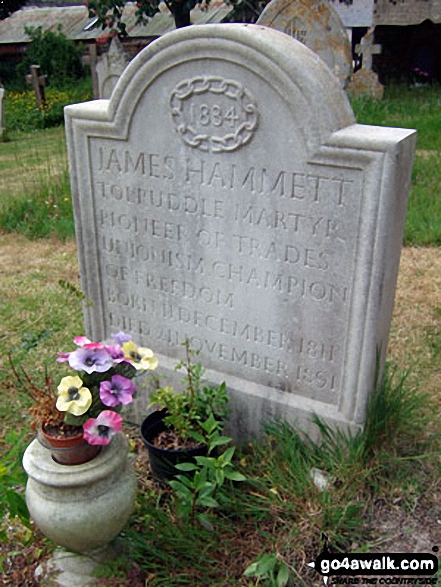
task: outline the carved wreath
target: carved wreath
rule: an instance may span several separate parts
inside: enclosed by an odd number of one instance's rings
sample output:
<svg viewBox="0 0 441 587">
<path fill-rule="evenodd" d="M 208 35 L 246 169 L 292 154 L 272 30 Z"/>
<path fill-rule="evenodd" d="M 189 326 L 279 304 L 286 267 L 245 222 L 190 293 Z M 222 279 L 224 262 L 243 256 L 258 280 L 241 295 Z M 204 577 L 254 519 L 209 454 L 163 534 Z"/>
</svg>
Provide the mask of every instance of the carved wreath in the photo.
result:
<svg viewBox="0 0 441 587">
<path fill-rule="evenodd" d="M 250 141 L 258 125 L 258 110 L 255 101 L 248 90 L 241 84 L 235 81 L 213 76 L 199 76 L 188 80 L 184 80 L 175 87 L 170 96 L 170 104 L 172 117 L 177 131 L 188 146 L 204 151 L 218 152 L 233 151 L 244 145 Z M 196 125 L 189 120 L 188 108 L 184 110 L 184 104 L 195 95 L 199 95 L 209 93 L 228 98 L 237 106 L 241 114 L 240 121 L 234 124 L 234 131 L 220 136 L 202 132 L 196 128 Z"/>
</svg>

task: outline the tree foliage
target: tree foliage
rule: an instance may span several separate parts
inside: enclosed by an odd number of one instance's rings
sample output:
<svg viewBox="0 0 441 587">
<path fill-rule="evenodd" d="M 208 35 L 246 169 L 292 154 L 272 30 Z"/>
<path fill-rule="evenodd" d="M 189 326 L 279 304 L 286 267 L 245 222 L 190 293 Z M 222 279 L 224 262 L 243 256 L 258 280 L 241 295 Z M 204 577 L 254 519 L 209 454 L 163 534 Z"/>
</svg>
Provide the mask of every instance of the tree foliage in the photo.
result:
<svg viewBox="0 0 441 587">
<path fill-rule="evenodd" d="M 127 0 L 89 0 L 88 4 L 89 12 L 89 16 L 98 18 L 96 25 L 103 29 L 116 30 L 121 36 L 127 36 L 126 25 L 122 20 L 122 14 Z M 202 2 L 202 0 L 165 0 L 165 4 L 173 15 L 177 29 L 191 24 L 190 17 L 190 12 L 197 4 Z M 136 14 L 137 24 L 146 24 L 149 19 L 159 12 L 159 5 L 162 0 L 138 0 L 136 3 L 137 7 Z M 204 0 L 207 5 L 209 0 Z"/>
<path fill-rule="evenodd" d="M 25 32 L 30 36 L 31 41 L 27 49 L 25 57 L 18 67 L 18 73 L 23 76 L 28 73 L 30 65 L 35 64 L 40 65 L 42 74 L 47 74 L 51 83 L 55 85 L 63 85 L 73 79 L 78 79 L 84 76 L 84 69 L 81 60 L 81 49 L 76 47 L 61 31 L 61 25 L 57 33 L 47 30 L 43 33 L 41 27 L 26 27 Z"/>
</svg>

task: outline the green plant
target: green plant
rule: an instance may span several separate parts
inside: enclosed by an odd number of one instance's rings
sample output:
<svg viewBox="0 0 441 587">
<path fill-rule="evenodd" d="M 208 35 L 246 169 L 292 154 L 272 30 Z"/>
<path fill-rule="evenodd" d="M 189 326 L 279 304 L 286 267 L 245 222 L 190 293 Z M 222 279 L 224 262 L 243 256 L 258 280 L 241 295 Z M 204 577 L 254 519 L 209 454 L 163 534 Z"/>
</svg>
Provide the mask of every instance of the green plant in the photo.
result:
<svg viewBox="0 0 441 587">
<path fill-rule="evenodd" d="M 244 572 L 244 577 L 254 577 L 258 579 L 255 585 L 261 584 L 270 587 L 285 587 L 289 584 L 290 578 L 290 571 L 288 565 L 280 557 L 275 554 L 262 554 L 250 565 L 248 566 Z"/>
<path fill-rule="evenodd" d="M 196 439 L 208 443 L 208 456 L 195 456 L 195 463 L 185 463 L 177 464 L 175 468 L 192 476 L 178 475 L 169 484 L 175 491 L 177 515 L 182 519 L 189 517 L 192 523 L 197 520 L 208 529 L 212 529 L 211 523 L 204 511 L 200 512 L 197 508 L 217 508 L 221 506 L 215 498 L 217 493 L 227 480 L 238 482 L 247 480 L 245 476 L 235 469 L 232 460 L 236 447 L 229 447 L 223 452 L 217 454 L 219 447 L 230 443 L 232 439 L 219 433 L 220 424 L 211 413 L 208 421 L 199 423 L 206 434 L 202 435 L 196 434 Z"/>
<path fill-rule="evenodd" d="M 47 74 L 51 84 L 56 86 L 67 82 L 71 82 L 72 78 L 79 79 L 84 76 L 84 70 L 81 60 L 81 47 L 78 47 L 62 33 L 62 26 L 59 25 L 56 32 L 48 29 L 43 32 L 41 27 L 25 27 L 25 32 L 31 39 L 24 58 L 22 62 L 17 66 L 17 71 L 22 77 L 29 72 L 30 65 L 35 64 L 40 65 L 42 74 Z"/>
<path fill-rule="evenodd" d="M 29 514 L 23 494 L 19 489 L 24 487 L 25 479 L 24 472 L 20 465 L 22 454 L 24 450 L 24 433 L 19 434 L 14 431 L 9 431 L 0 443 L 4 443 L 5 448 L 2 452 L 4 456 L 0 457 L 0 519 L 4 519 L 7 511 L 12 518 L 17 516 L 25 526 L 29 526 Z M 0 526 L 0 540 L 6 540 L 5 529 Z"/>
<path fill-rule="evenodd" d="M 8 91 L 5 103 L 5 124 L 8 131 L 33 131 L 58 126 L 64 123 L 64 106 L 69 104 L 87 101 L 92 99 L 91 78 L 73 82 L 69 81 L 62 85 L 58 86 L 54 83 L 45 89 L 46 103 L 44 107 L 36 107 L 35 92 L 30 89 Z"/>
<path fill-rule="evenodd" d="M 151 405 L 158 405 L 168 412 L 163 422 L 176 434 L 176 441 L 181 448 L 191 439 L 201 442 L 209 441 L 209 436 L 204 428 L 203 424 L 209 420 L 211 416 L 216 420 L 219 431 L 227 414 L 228 395 L 225 383 L 220 384 L 219 386 L 208 383 L 204 384 L 202 380 L 204 370 L 200 362 L 193 362 L 194 358 L 198 353 L 190 348 L 189 340 L 183 343 L 186 353 L 185 359 L 177 364 L 175 368 L 176 372 L 182 369 L 186 372 L 183 381 L 185 387 L 183 391 L 177 392 L 171 387 L 159 387 L 150 394 Z"/>
</svg>

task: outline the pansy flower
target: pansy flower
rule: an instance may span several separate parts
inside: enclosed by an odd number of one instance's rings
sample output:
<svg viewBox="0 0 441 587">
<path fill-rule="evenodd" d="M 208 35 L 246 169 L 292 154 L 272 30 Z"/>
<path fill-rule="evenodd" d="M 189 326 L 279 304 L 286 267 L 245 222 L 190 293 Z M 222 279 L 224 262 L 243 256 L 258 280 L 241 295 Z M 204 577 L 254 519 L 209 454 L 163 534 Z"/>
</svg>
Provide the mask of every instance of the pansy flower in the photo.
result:
<svg viewBox="0 0 441 587">
<path fill-rule="evenodd" d="M 133 394 L 135 390 L 135 386 L 130 379 L 127 378 L 120 375 L 113 375 L 110 381 L 102 381 L 100 384 L 100 399 L 106 406 L 113 407 L 119 404 L 130 404 L 133 400 Z"/>
<path fill-rule="evenodd" d="M 111 334 L 111 338 L 119 345 L 121 346 L 126 342 L 128 342 L 132 340 L 132 336 L 121 331 L 120 332 L 113 334 Z"/>
<path fill-rule="evenodd" d="M 60 411 L 66 411 L 76 416 L 80 416 L 88 410 L 92 402 L 92 395 L 89 389 L 83 386 L 83 382 L 79 376 L 67 376 L 62 379 L 57 389 L 58 391 L 58 396 L 56 404 L 56 408 Z"/>
<path fill-rule="evenodd" d="M 83 370 L 87 373 L 98 372 L 100 373 L 105 372 L 112 367 L 113 363 L 112 357 L 104 347 L 92 347 L 84 346 L 71 353 L 70 354 L 68 360 L 70 366 L 74 369 L 79 371 Z"/>
<path fill-rule="evenodd" d="M 84 432 L 83 436 L 88 443 L 92 445 L 106 445 L 110 443 L 112 436 L 121 431 L 123 419 L 120 415 L 113 411 L 109 410 L 104 410 L 99 414 L 97 418 L 90 418 L 83 426 Z"/>
<path fill-rule="evenodd" d="M 138 370 L 155 370 L 158 364 L 158 360 L 151 349 L 143 347 L 137 347 L 133 341 L 123 342 L 122 349 L 127 360 Z"/>
</svg>

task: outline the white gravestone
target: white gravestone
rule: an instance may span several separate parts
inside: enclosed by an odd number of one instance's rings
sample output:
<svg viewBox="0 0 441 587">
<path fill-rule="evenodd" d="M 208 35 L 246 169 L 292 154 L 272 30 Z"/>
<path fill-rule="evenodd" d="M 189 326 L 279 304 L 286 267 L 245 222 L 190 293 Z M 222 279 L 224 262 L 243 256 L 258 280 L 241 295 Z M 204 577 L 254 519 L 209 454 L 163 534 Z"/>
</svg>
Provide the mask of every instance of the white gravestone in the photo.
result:
<svg viewBox="0 0 441 587">
<path fill-rule="evenodd" d="M 5 91 L 2 85 L 0 83 L 0 140 L 1 142 L 4 138 L 5 133 L 4 122 L 4 99 Z"/>
<path fill-rule="evenodd" d="M 86 333 L 96 341 L 122 329 L 158 353 L 163 372 L 170 374 L 182 349 L 178 345 L 188 337 L 213 381 L 226 381 L 232 396 L 231 432 L 242 439 L 260 431 L 261 421 L 280 416 L 312 434 L 311 413 L 316 413 L 333 424 L 355 428 L 363 424 L 368 395 L 374 385 L 377 351 L 384 360 L 390 324 L 416 133 L 412 130 L 359 126 L 337 79 L 314 53 L 288 35 L 257 25 L 223 24 L 190 27 L 169 33 L 145 48 L 126 68 L 110 99 L 69 106 L 64 109 L 83 292 L 93 302 L 85 306 Z M 141 391 L 137 406 L 141 412 L 148 403 Z"/>
<path fill-rule="evenodd" d="M 101 56 L 97 62 L 95 67 L 96 75 L 98 79 L 99 97 L 107 99 L 111 96 L 112 92 L 129 61 L 129 59 L 125 52 L 123 47 L 118 37 L 114 37 L 111 41 L 108 52 Z"/>
</svg>

